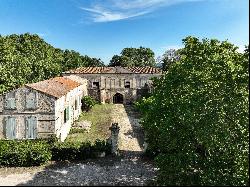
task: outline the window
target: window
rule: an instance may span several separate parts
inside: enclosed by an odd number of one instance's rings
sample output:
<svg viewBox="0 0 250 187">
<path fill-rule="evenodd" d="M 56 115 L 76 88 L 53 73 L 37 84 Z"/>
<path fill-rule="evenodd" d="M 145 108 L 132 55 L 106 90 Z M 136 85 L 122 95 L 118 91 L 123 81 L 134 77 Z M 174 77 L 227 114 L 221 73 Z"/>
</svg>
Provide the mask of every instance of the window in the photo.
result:
<svg viewBox="0 0 250 187">
<path fill-rule="evenodd" d="M 79 98 L 75 99 L 75 110 L 79 109 L 78 108 L 78 99 Z"/>
<path fill-rule="evenodd" d="M 6 123 L 6 130 L 5 128 L 6 132 L 6 139 L 15 139 L 16 137 L 16 118 L 14 117 L 6 117 L 5 121 Z"/>
<path fill-rule="evenodd" d="M 93 82 L 93 88 L 95 88 L 99 89 L 99 82 Z"/>
<path fill-rule="evenodd" d="M 5 107 L 7 109 L 16 109 L 16 102 L 15 98 L 6 98 Z"/>
<path fill-rule="evenodd" d="M 125 81 L 125 88 L 130 88 L 130 81 Z"/>
<path fill-rule="evenodd" d="M 29 139 L 35 139 L 37 136 L 37 121 L 36 117 L 32 116 L 31 117 L 27 117 L 26 120 L 26 138 Z"/>
<path fill-rule="evenodd" d="M 69 107 L 68 107 L 64 109 L 64 123 L 66 123 L 69 119 Z"/>
<path fill-rule="evenodd" d="M 36 109 L 36 94 L 31 92 L 29 93 L 27 93 L 26 96 L 26 109 Z"/>
</svg>

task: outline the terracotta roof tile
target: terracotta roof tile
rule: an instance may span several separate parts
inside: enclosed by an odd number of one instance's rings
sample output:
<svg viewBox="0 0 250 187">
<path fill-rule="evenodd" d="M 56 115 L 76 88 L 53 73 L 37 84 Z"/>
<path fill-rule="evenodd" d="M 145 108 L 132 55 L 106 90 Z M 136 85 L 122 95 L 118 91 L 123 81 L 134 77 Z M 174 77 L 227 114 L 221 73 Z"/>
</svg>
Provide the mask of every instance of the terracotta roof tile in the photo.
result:
<svg viewBox="0 0 250 187">
<path fill-rule="evenodd" d="M 65 95 L 71 90 L 81 85 L 79 83 L 67 78 L 63 77 L 56 77 L 54 78 L 42 81 L 35 83 L 30 84 L 26 84 L 26 86 L 34 89 L 52 96 L 59 98 Z"/>
<path fill-rule="evenodd" d="M 75 69 L 70 70 L 64 73 L 75 73 L 84 74 L 109 73 L 128 73 L 145 74 L 152 74 L 156 73 L 157 74 L 161 74 L 162 72 L 163 71 L 159 68 L 149 67 L 150 66 L 142 67 L 123 67 L 118 66 L 114 67 L 82 67 Z"/>
<path fill-rule="evenodd" d="M 112 71 L 112 67 L 78 67 L 80 68 L 70 70 L 65 73 L 91 73 L 89 74 L 94 73 L 105 73 L 111 71 Z"/>
<path fill-rule="evenodd" d="M 146 67 L 126 67 L 126 68 L 134 73 L 148 74 L 152 74 L 156 73 L 154 74 L 162 73 L 162 72 L 160 68 L 156 68 L 148 66 L 144 66 Z"/>
</svg>

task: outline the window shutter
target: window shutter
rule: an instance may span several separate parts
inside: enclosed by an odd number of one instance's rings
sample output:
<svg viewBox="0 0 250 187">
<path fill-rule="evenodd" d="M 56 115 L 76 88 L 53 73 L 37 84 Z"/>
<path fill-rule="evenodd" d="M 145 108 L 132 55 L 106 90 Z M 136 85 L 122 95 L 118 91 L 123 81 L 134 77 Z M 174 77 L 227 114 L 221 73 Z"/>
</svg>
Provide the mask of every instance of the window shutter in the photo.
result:
<svg viewBox="0 0 250 187">
<path fill-rule="evenodd" d="M 26 108 L 29 109 L 35 109 L 36 107 L 36 94 L 34 93 L 29 93 L 29 95 L 26 95 Z"/>
<path fill-rule="evenodd" d="M 78 108 L 78 99 L 79 98 L 75 99 L 75 110 L 79 109 Z"/>
<path fill-rule="evenodd" d="M 16 121 L 14 117 L 7 117 L 6 120 L 6 138 L 9 139 L 15 139 L 16 135 Z"/>
<path fill-rule="evenodd" d="M 27 118 L 26 119 L 26 138 L 29 139 L 35 139 L 37 136 L 37 121 L 36 117 L 32 116 Z"/>
<path fill-rule="evenodd" d="M 16 103 L 15 98 L 7 98 L 6 100 L 5 107 L 8 109 L 15 109 L 16 107 Z"/>
<path fill-rule="evenodd" d="M 69 107 L 67 107 L 66 110 L 66 119 L 68 122 L 69 118 Z"/>
</svg>

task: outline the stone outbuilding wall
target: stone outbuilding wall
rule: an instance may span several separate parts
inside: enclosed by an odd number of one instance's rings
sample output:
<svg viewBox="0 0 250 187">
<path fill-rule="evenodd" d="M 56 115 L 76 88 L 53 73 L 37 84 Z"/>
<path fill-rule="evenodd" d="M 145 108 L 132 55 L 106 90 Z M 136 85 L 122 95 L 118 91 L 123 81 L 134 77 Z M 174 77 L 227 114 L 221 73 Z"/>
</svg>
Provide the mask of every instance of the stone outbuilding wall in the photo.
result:
<svg viewBox="0 0 250 187">
<path fill-rule="evenodd" d="M 61 141 L 65 140 L 70 130 L 71 125 L 79 116 L 81 112 L 81 99 L 83 95 L 87 95 L 87 81 L 80 79 L 73 81 L 74 77 L 69 77 L 68 79 L 64 78 L 56 78 L 26 85 L 17 89 L 11 91 L 0 96 L 0 139 L 26 139 L 47 138 L 56 135 Z"/>
</svg>

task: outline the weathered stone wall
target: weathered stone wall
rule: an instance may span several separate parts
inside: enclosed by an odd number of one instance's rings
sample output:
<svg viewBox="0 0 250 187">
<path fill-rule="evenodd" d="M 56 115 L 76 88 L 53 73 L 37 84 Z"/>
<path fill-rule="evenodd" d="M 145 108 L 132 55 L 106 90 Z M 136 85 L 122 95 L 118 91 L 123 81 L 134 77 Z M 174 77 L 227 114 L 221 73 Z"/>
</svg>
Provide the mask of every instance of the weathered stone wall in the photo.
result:
<svg viewBox="0 0 250 187">
<path fill-rule="evenodd" d="M 14 90 L 0 96 L 0 139 L 5 138 L 5 124 L 6 126 L 5 118 L 9 116 L 16 118 L 16 139 L 24 139 L 26 134 L 25 129 L 25 122 L 26 118 L 31 116 L 36 117 L 37 121 L 37 138 L 51 136 L 55 131 L 54 124 L 55 126 L 55 98 L 52 97 L 27 87 L 21 87 L 21 88 Z M 11 98 L 15 98 L 15 105 L 16 105 L 15 109 L 6 109 L 6 99 Z M 26 107 L 27 99 L 31 99 L 31 98 L 35 100 L 34 108 L 30 109 Z"/>
</svg>

